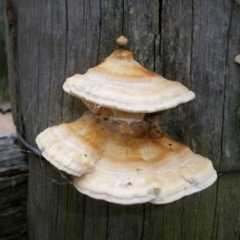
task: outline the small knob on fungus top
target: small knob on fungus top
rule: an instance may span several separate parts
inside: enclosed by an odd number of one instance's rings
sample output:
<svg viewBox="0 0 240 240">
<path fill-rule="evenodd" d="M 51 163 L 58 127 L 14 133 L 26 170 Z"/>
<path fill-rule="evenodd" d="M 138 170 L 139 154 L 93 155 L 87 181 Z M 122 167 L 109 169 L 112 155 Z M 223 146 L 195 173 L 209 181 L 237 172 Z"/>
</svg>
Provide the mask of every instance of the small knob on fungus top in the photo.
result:
<svg viewBox="0 0 240 240">
<path fill-rule="evenodd" d="M 127 44 L 128 40 L 126 37 L 122 36 L 120 36 L 116 41 L 116 42 L 120 47 L 123 46 Z"/>
</svg>

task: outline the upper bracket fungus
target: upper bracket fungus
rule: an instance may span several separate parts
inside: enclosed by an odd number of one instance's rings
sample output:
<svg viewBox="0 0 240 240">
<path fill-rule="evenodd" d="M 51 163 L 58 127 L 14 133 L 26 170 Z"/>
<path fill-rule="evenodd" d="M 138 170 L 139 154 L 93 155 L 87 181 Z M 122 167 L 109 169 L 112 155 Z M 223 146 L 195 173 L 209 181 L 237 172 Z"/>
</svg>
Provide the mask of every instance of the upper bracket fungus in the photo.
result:
<svg viewBox="0 0 240 240">
<path fill-rule="evenodd" d="M 91 197 L 121 204 L 131 204 L 149 202 L 160 204 L 172 202 L 182 197 L 202 190 L 213 184 L 217 177 L 216 173 L 210 160 L 194 153 L 186 146 L 172 139 L 161 130 L 156 116 L 145 116 L 146 113 L 151 113 L 175 107 L 191 100 L 196 96 L 179 82 L 168 80 L 157 74 L 146 69 L 133 59 L 133 54 L 129 51 L 118 49 L 113 52 L 104 62 L 95 67 L 91 68 L 83 75 L 77 74 L 67 79 L 63 86 L 64 91 L 82 100 L 87 106 L 89 110 L 79 119 L 72 123 L 64 123 L 60 125 L 48 128 L 37 136 L 36 141 L 44 157 L 56 167 L 74 176 L 74 186 L 81 192 Z M 127 39 L 122 36 L 116 41 L 121 47 L 127 43 Z"/>
</svg>

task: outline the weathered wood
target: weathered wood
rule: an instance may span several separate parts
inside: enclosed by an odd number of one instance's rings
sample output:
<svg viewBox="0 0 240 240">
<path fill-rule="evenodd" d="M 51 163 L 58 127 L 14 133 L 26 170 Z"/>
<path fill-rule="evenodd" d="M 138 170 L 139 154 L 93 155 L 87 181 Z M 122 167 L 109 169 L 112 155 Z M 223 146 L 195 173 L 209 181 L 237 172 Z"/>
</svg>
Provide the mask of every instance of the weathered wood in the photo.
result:
<svg viewBox="0 0 240 240">
<path fill-rule="evenodd" d="M 26 162 L 25 157 L 19 145 L 16 144 L 16 135 L 8 135 L 0 138 L 0 210 L 0 239 L 6 240 L 9 239 L 27 239 L 27 218 L 26 220 L 27 212 L 27 192 L 28 170 L 28 166 Z"/>
<path fill-rule="evenodd" d="M 118 36 L 123 34 L 130 39 L 127 48 L 134 52 L 135 57 L 143 65 L 161 74 L 167 78 L 180 81 L 196 93 L 196 99 L 189 103 L 159 114 L 163 129 L 178 140 L 190 146 L 194 151 L 211 159 L 216 168 L 224 168 L 239 167 L 240 148 L 239 143 L 240 127 L 235 118 L 234 107 L 240 100 L 240 66 L 233 62 L 234 55 L 240 52 L 240 8 L 233 0 L 207 1 L 174 0 L 152 1 L 110 1 L 90 0 L 58 1 L 41 0 L 9 1 L 14 8 L 14 27 L 17 27 L 17 36 L 9 21 L 11 15 L 7 14 L 8 53 L 14 110 L 14 118 L 19 131 L 31 145 L 35 146 L 35 136 L 49 126 L 72 121 L 79 117 L 86 109 L 81 102 L 63 92 L 62 85 L 66 78 L 76 73 L 83 73 L 89 68 L 100 62 L 116 48 L 115 41 Z M 206 190 L 170 204 L 162 205 L 143 204 L 131 206 L 123 206 L 91 199 L 77 192 L 72 185 L 70 176 L 64 176 L 39 156 L 29 155 L 30 168 L 28 214 L 29 239 L 184 239 L 238 239 L 240 234 L 239 217 L 239 189 L 236 185 L 240 178 L 239 173 L 221 175 L 216 183 Z"/>
</svg>

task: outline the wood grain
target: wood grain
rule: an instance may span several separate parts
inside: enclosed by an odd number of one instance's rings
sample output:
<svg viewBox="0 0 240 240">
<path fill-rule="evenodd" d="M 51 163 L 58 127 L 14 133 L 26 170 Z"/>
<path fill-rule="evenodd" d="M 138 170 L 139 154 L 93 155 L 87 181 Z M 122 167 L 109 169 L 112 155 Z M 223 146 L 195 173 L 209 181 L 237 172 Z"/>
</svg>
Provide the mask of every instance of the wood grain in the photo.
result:
<svg viewBox="0 0 240 240">
<path fill-rule="evenodd" d="M 87 109 L 81 102 L 63 92 L 62 85 L 66 78 L 76 73 L 83 73 L 89 68 L 99 63 L 116 48 L 115 39 L 122 34 L 129 38 L 127 49 L 133 51 L 135 58 L 143 65 L 161 74 L 166 78 L 179 81 L 196 93 L 196 99 L 189 103 L 167 111 L 159 113 L 162 128 L 176 139 L 188 145 L 195 152 L 205 156 L 212 160 L 216 168 L 224 168 L 239 167 L 240 148 L 239 143 L 240 127 L 235 117 L 234 108 L 240 100 L 240 68 L 233 60 L 234 56 L 240 52 L 240 8 L 233 0 L 205 1 L 176 0 L 148 1 L 133 0 L 125 1 L 76 0 L 72 1 L 27 0 L 23 1 L 10 1 L 14 7 L 17 37 L 6 21 L 8 45 L 8 51 L 12 98 L 14 109 L 14 120 L 20 132 L 35 147 L 35 138 L 38 133 L 48 127 L 63 122 L 71 122 L 80 116 Z M 239 217 L 239 173 L 221 175 L 216 183 L 206 190 L 173 203 L 159 206 L 148 204 L 129 206 L 122 206 L 91 199 L 77 192 L 72 185 L 70 176 L 65 176 L 38 156 L 29 155 L 30 166 L 28 216 L 28 229 L 29 239 L 176 239 L 238 239 L 240 234 Z"/>
<path fill-rule="evenodd" d="M 27 219 L 26 221 L 27 213 L 27 192 L 28 170 L 28 165 L 26 161 L 25 157 L 16 141 L 16 137 L 13 133 L 12 135 L 4 136 L 0 137 L 0 239 L 22 239 L 20 240 L 27 239 Z"/>
</svg>

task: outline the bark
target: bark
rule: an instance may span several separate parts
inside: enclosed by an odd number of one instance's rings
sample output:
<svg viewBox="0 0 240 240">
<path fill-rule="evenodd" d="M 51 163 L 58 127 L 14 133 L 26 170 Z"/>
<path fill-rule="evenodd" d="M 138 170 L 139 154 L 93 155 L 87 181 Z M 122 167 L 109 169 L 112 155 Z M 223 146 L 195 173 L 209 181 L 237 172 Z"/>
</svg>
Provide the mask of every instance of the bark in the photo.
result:
<svg viewBox="0 0 240 240">
<path fill-rule="evenodd" d="M 8 136 L 0 137 L 0 210 L 0 240 L 21 239 L 27 239 L 27 192 L 28 170 L 28 166 L 25 160 L 24 155 L 21 151 L 20 146 L 16 142 L 16 136 L 12 135 Z"/>
<path fill-rule="evenodd" d="M 20 133 L 34 147 L 36 135 L 47 127 L 64 122 L 70 122 L 78 118 L 87 109 L 81 102 L 63 92 L 62 85 L 66 78 L 76 73 L 82 73 L 99 63 L 116 48 L 115 40 L 122 34 L 129 38 L 128 47 L 134 54 L 136 60 L 146 67 L 153 70 L 167 78 L 180 81 L 196 94 L 196 99 L 189 103 L 159 114 L 163 129 L 176 139 L 186 144 L 194 151 L 211 159 L 217 169 L 231 169 L 240 167 L 240 149 L 239 145 L 240 127 L 235 116 L 234 107 L 240 100 L 239 83 L 240 67 L 232 60 L 240 51 L 240 6 L 231 0 L 209 1 L 172 0 L 121 1 L 81 0 L 68 1 L 30 0 L 20 1 L 6 0 L 4 5 L 11 4 L 6 13 L 7 38 L 12 100 L 14 107 L 14 120 Z M 30 155 L 29 160 L 30 168 L 28 214 L 28 225 L 29 239 L 184 239 L 238 239 L 240 235 L 239 189 L 237 185 L 240 176 L 239 172 L 220 175 L 217 182 L 206 190 L 167 205 L 142 204 L 130 206 L 124 206 L 91 199 L 79 193 L 73 188 L 70 177 L 64 175 L 38 156 Z"/>
</svg>

